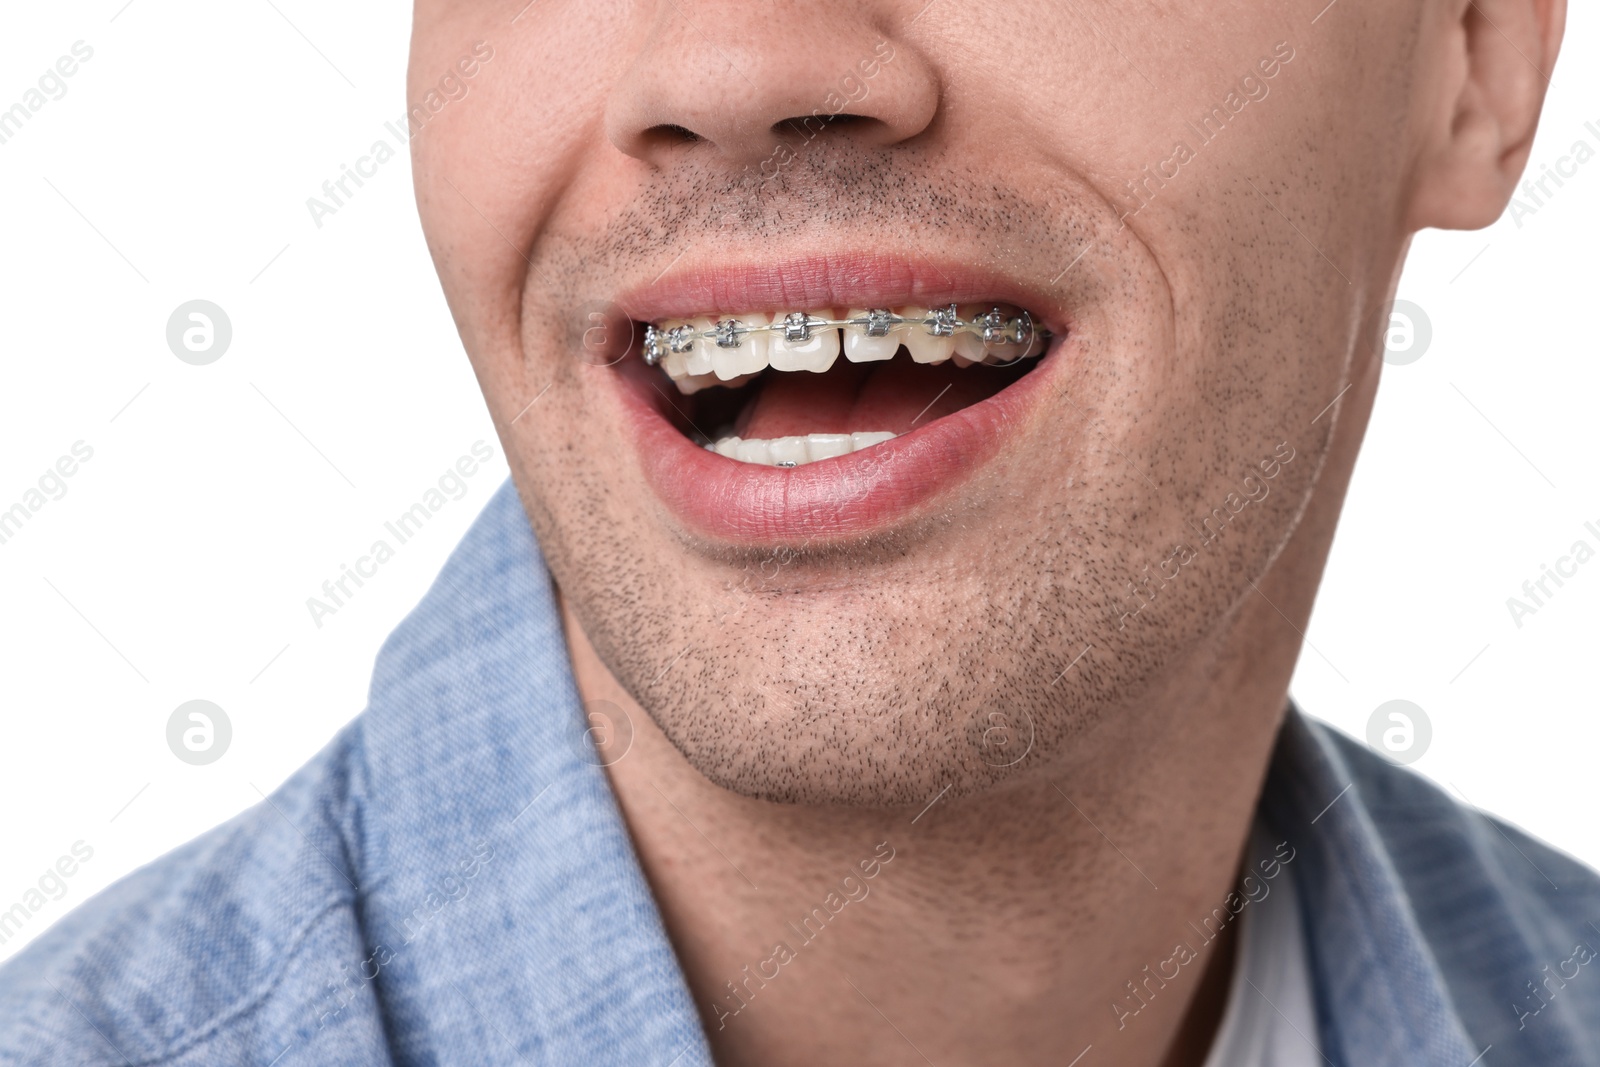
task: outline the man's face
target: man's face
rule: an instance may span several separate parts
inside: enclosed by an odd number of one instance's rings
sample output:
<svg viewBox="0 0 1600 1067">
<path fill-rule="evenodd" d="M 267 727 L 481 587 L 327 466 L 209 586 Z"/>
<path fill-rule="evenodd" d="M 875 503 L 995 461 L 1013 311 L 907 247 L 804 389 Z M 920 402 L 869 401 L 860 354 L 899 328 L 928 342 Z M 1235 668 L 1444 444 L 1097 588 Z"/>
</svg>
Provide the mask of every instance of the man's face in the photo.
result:
<svg viewBox="0 0 1600 1067">
<path fill-rule="evenodd" d="M 919 804 L 947 785 L 976 790 L 1027 767 L 1060 766 L 1088 726 L 1139 711 L 1141 699 L 1222 630 L 1291 536 L 1317 484 L 1352 361 L 1372 358 L 1370 334 L 1400 259 L 1417 6 L 1346 0 L 1313 21 L 1318 4 L 1039 2 L 563 2 L 451 4 L 419 0 L 409 78 L 413 106 L 475 50 L 492 50 L 465 94 L 439 104 L 413 142 L 421 216 L 450 304 L 502 436 L 517 485 L 563 597 L 605 664 L 699 771 L 730 789 L 775 800 Z M 804 368 L 817 352 L 770 332 L 647 367 L 642 323 L 860 317 L 873 308 L 902 319 L 889 360 L 857 336 L 824 372 Z M 923 320 L 952 303 L 966 322 L 998 306 L 1008 325 L 1024 311 L 1053 337 L 1042 358 L 991 346 L 990 365 L 945 360 Z M 699 358 L 740 376 L 686 395 L 671 377 L 705 367 Z M 896 433 L 887 442 L 789 467 L 771 461 L 840 451 L 852 433 Z M 755 449 L 725 457 L 702 446 L 735 435 Z"/>
</svg>

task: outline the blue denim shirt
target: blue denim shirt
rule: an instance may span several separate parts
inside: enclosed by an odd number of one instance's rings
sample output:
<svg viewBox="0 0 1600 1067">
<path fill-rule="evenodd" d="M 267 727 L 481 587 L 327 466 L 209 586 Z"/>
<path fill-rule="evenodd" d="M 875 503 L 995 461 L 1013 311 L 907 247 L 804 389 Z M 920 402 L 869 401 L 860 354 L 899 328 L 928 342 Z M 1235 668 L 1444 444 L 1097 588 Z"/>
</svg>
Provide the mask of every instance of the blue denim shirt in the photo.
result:
<svg viewBox="0 0 1600 1067">
<path fill-rule="evenodd" d="M 265 802 L 121 881 L 69 914 L 0 971 L 0 1064 L 301 1067 L 385 1065 L 616 1064 L 691 1067 L 710 1063 L 707 1040 L 609 787 L 590 750 L 548 577 L 510 484 L 500 490 L 421 603 L 382 648 L 367 710 Z M 1600 960 L 1578 946 L 1600 948 L 1600 884 L 1589 870 L 1511 827 L 1461 807 L 1427 783 L 1291 709 L 1274 756 L 1258 817 L 1293 847 L 1319 1016 L 1318 1046 L 1330 1065 L 1426 1067 L 1600 1065 Z"/>
</svg>

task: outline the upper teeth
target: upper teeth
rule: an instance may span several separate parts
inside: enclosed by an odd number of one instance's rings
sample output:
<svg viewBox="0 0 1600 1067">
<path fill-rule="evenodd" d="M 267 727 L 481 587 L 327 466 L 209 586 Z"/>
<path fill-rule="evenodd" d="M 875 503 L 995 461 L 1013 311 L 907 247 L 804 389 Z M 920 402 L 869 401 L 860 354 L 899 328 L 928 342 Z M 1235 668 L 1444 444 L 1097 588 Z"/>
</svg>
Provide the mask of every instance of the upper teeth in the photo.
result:
<svg viewBox="0 0 1600 1067">
<path fill-rule="evenodd" d="M 660 365 L 686 394 L 717 382 L 727 382 L 766 370 L 825 372 L 833 365 L 842 349 L 847 361 L 858 363 L 891 359 L 903 343 L 916 363 L 940 363 L 953 358 L 961 366 L 982 362 L 1007 363 L 1044 352 L 1050 333 L 1036 326 L 1027 310 L 1008 313 L 999 306 L 963 317 L 954 303 L 940 308 L 850 309 L 842 319 L 823 312 L 752 313 L 713 319 L 707 315 L 646 325 L 642 354 L 647 365 Z"/>
</svg>

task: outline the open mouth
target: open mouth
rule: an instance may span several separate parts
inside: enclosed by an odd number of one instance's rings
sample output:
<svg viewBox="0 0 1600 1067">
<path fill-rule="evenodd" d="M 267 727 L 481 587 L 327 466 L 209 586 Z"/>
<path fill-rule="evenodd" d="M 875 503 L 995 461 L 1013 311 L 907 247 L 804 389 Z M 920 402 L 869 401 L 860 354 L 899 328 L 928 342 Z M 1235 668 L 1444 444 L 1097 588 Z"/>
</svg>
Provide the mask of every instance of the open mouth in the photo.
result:
<svg viewBox="0 0 1600 1067">
<path fill-rule="evenodd" d="M 1069 334 L 1079 314 L 1019 278 L 948 259 L 836 248 L 825 253 L 747 262 L 687 262 L 641 287 L 620 291 L 600 316 L 613 326 L 583 339 L 614 372 L 597 381 L 613 382 L 625 436 L 667 529 L 717 548 L 830 547 L 935 528 L 941 509 L 958 506 L 970 513 L 1006 486 L 972 476 L 1001 462 L 1019 480 L 1033 469 L 1018 445 L 1035 432 L 1073 364 Z M 616 350 L 604 346 L 607 337 L 628 337 Z"/>
<path fill-rule="evenodd" d="M 870 449 L 992 397 L 1032 371 L 1052 339 L 1030 311 L 1007 303 L 986 302 L 929 307 L 847 308 L 690 316 L 645 324 L 640 354 L 646 364 L 657 367 L 686 399 L 672 405 L 674 426 L 693 442 L 725 458 L 747 464 L 790 468 Z"/>
</svg>

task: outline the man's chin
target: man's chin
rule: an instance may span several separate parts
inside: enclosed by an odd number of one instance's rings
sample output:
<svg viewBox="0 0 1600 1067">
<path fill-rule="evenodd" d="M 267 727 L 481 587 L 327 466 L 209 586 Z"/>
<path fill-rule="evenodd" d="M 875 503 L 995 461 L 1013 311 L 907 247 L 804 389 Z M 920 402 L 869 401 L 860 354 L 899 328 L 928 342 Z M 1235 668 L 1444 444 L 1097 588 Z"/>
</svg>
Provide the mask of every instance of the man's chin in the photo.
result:
<svg viewBox="0 0 1600 1067">
<path fill-rule="evenodd" d="M 908 809 L 915 815 L 931 803 L 1006 789 L 1032 780 L 1054 763 L 1049 754 L 1070 731 L 1040 727 L 1038 711 L 1010 707 L 1002 700 L 980 700 L 978 712 L 935 706 L 883 711 L 860 710 L 870 706 L 840 693 L 833 701 L 753 700 L 729 694 L 719 713 L 714 700 L 691 706 L 656 707 L 648 713 L 657 728 L 693 769 L 716 786 L 750 799 L 789 805 Z"/>
</svg>

